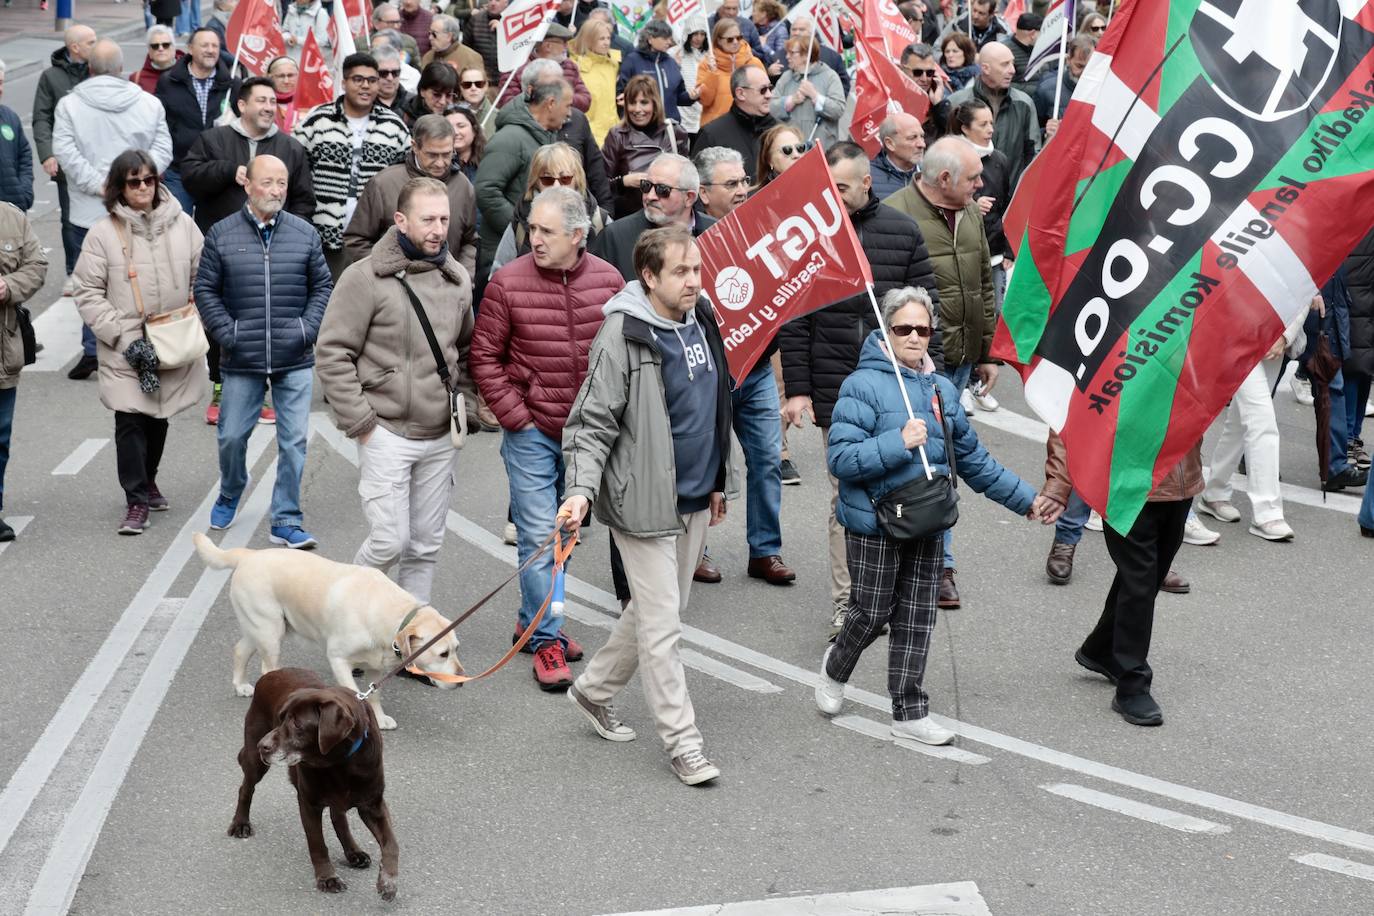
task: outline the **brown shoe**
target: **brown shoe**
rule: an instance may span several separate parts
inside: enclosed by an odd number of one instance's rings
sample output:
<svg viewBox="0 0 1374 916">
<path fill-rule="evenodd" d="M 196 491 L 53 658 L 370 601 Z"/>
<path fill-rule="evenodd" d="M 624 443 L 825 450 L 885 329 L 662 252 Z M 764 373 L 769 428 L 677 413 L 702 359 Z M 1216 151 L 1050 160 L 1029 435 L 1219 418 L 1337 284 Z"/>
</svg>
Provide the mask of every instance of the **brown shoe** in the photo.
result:
<svg viewBox="0 0 1374 916">
<path fill-rule="evenodd" d="M 747 573 L 749 577 L 764 580 L 770 584 L 777 585 L 791 584 L 796 578 L 795 572 L 781 561 L 780 556 L 773 555 L 764 557 L 752 558 L 748 561 Z"/>
<path fill-rule="evenodd" d="M 1052 545 L 1046 564 L 1046 574 L 1051 583 L 1059 585 L 1068 584 L 1071 578 L 1073 569 L 1073 560 L 1076 546 L 1056 541 Z"/>
<path fill-rule="evenodd" d="M 720 571 L 711 561 L 709 557 L 704 554 L 694 573 L 694 581 L 702 583 L 713 584 L 721 582 L 722 577 Z"/>
<path fill-rule="evenodd" d="M 489 432 L 496 432 L 502 430 L 499 421 L 492 410 L 487 406 L 484 400 L 479 396 L 477 400 L 476 418 L 482 430 Z"/>
<path fill-rule="evenodd" d="M 955 581 L 955 568 L 945 568 L 939 586 L 937 605 L 939 609 L 958 609 L 960 605 L 960 598 Z"/>
<path fill-rule="evenodd" d="M 1160 588 L 1161 591 L 1177 594 L 1188 594 L 1191 588 L 1190 583 L 1175 571 L 1172 567 L 1168 573 Z"/>
</svg>

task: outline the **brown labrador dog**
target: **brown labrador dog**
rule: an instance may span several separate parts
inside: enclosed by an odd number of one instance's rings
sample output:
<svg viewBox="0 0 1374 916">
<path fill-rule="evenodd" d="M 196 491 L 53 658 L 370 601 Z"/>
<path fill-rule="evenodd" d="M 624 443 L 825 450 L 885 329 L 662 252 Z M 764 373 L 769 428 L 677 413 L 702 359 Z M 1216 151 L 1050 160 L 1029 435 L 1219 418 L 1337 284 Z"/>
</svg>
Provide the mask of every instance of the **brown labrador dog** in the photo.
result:
<svg viewBox="0 0 1374 916">
<path fill-rule="evenodd" d="M 319 891 L 338 894 L 347 887 L 337 875 L 325 843 L 322 824 L 323 810 L 328 807 L 332 825 L 351 868 L 368 869 L 371 859 L 355 842 L 347 821 L 347 811 L 354 807 L 378 843 L 382 854 L 376 889 L 385 901 L 395 898 L 399 851 L 383 792 L 382 735 L 371 707 L 345 688 L 328 686 L 314 671 L 287 667 L 267 673 L 258 680 L 244 724 L 244 743 L 237 756 L 244 775 L 228 836 L 246 838 L 254 834 L 249 818 L 255 788 L 272 764 L 285 764 L 297 793 L 299 810 Z"/>
</svg>

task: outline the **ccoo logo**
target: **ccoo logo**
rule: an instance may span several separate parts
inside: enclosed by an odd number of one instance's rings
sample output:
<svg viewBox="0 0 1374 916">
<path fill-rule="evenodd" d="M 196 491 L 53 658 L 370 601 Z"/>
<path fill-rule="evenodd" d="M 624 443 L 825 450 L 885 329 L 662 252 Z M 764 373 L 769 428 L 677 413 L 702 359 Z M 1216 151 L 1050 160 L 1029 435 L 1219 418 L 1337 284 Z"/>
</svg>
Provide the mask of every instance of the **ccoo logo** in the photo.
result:
<svg viewBox="0 0 1374 916">
<path fill-rule="evenodd" d="M 715 280 L 714 288 L 718 304 L 733 311 L 738 311 L 748 307 L 753 299 L 755 285 L 753 279 L 747 271 L 737 266 L 729 266 L 720 271 Z"/>
</svg>

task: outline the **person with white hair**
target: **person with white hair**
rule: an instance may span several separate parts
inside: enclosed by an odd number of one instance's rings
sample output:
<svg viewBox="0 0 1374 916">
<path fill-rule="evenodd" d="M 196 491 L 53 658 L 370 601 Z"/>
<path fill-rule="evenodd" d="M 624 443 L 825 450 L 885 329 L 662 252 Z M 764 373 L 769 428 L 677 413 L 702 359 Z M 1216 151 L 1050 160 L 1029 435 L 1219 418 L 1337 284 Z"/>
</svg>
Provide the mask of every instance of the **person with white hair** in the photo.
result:
<svg viewBox="0 0 1374 916">
<path fill-rule="evenodd" d="M 147 54 L 142 68 L 129 76 L 130 81 L 136 83 L 147 92 L 155 94 L 159 78 L 183 58 L 186 52 L 176 48 L 175 37 L 171 26 L 155 25 L 148 29 L 146 36 Z"/>
</svg>

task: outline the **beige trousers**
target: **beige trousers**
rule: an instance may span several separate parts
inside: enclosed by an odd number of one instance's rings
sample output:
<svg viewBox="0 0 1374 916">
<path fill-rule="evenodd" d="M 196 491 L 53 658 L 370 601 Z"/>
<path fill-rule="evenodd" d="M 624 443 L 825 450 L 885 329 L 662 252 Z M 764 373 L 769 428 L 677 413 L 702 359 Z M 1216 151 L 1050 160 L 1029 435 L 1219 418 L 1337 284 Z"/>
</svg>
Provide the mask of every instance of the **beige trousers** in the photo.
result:
<svg viewBox="0 0 1374 916">
<path fill-rule="evenodd" d="M 828 459 L 825 463 L 827 476 L 831 489 L 830 513 L 828 521 L 828 539 L 830 566 L 832 602 L 837 604 L 841 602 L 848 604 L 851 587 L 851 581 L 847 561 L 845 531 L 837 519 L 835 510 L 839 497 L 839 480 L 829 473 Z M 829 427 L 823 427 L 822 431 L 827 450 Z"/>
</svg>

